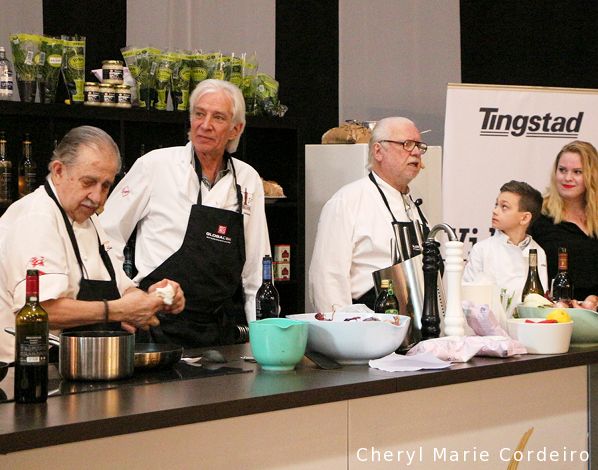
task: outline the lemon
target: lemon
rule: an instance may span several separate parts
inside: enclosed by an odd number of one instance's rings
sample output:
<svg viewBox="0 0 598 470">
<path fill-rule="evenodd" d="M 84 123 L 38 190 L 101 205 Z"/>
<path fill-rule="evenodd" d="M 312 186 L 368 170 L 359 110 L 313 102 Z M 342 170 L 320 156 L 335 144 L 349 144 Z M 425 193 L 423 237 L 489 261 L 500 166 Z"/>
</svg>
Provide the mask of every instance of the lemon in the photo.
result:
<svg viewBox="0 0 598 470">
<path fill-rule="evenodd" d="M 559 323 L 564 323 L 572 321 L 569 315 L 565 310 L 561 309 L 556 309 L 552 311 L 545 318 L 555 320 Z"/>
</svg>

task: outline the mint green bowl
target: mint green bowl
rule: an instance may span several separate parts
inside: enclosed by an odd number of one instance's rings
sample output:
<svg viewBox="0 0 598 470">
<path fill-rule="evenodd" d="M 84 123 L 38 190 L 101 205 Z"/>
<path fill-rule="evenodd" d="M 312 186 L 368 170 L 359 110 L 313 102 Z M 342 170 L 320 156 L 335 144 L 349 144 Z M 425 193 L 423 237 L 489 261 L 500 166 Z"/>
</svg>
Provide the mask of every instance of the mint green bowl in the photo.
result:
<svg viewBox="0 0 598 470">
<path fill-rule="evenodd" d="M 304 322 L 282 318 L 269 318 L 263 320 L 251 321 L 249 325 L 249 331 L 250 343 L 253 355 L 258 364 L 265 370 L 272 371 L 292 371 L 301 360 L 305 352 L 308 334 L 308 324 Z"/>
</svg>

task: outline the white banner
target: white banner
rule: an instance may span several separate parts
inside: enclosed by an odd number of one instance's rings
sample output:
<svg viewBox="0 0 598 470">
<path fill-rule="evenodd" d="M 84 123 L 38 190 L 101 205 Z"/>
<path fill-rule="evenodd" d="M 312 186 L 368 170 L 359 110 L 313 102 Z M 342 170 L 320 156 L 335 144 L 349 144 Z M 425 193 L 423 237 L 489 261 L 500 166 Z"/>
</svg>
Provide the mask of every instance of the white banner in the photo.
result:
<svg viewBox="0 0 598 470">
<path fill-rule="evenodd" d="M 578 139 L 598 145 L 598 90 L 485 85 L 449 84 L 447 91 L 443 168 L 443 220 L 458 230 L 457 234 L 465 244 L 465 253 L 469 253 L 470 245 L 491 235 L 491 214 L 500 187 L 509 180 L 525 181 L 544 194 L 548 185 L 552 166 L 557 153 L 565 144 Z"/>
</svg>

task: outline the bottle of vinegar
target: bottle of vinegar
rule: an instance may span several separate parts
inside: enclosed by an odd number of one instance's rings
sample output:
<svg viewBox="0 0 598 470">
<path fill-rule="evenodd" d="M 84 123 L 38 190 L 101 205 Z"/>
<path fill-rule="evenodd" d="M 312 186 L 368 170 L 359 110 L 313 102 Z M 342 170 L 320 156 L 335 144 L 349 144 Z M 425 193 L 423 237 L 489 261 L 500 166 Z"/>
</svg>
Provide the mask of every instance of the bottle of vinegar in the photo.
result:
<svg viewBox="0 0 598 470">
<path fill-rule="evenodd" d="M 522 296 L 521 300 L 524 301 L 527 295 L 533 293 L 538 294 L 543 296 L 545 293 L 539 277 L 537 265 L 537 249 L 529 249 L 529 265 L 527 278 L 522 292 Z"/>
<path fill-rule="evenodd" d="M 12 187 L 13 176 L 12 173 L 12 162 L 7 156 L 6 149 L 7 143 L 5 136 L 4 131 L 0 131 L 0 208 L 6 208 L 13 202 Z"/>
<path fill-rule="evenodd" d="M 49 330 L 47 313 L 39 303 L 39 275 L 37 270 L 27 270 L 26 281 L 26 303 L 16 316 L 15 339 L 15 364 L 14 397 L 16 403 L 38 403 L 46 401 L 48 388 L 48 336 Z"/>
<path fill-rule="evenodd" d="M 385 303 L 383 308 L 385 314 L 389 314 L 398 315 L 399 313 L 399 303 L 397 298 L 394 293 L 394 289 L 393 287 L 392 280 L 389 280 L 389 285 Z"/>
<path fill-rule="evenodd" d="M 258 290 L 256 296 L 256 319 L 259 320 L 267 318 L 275 318 L 279 316 L 279 294 L 272 281 L 272 259 L 269 255 L 264 256 L 262 261 L 263 269 L 263 279 L 262 284 Z"/>
<path fill-rule="evenodd" d="M 574 291 L 574 287 L 571 279 L 568 273 L 568 256 L 567 249 L 560 246 L 558 254 L 558 272 L 552 282 L 551 295 L 553 302 L 564 301 L 568 301 L 573 299 Z"/>
<path fill-rule="evenodd" d="M 12 64 L 6 57 L 6 52 L 4 47 L 0 45 L 0 100 L 13 100 L 14 82 L 14 73 Z"/>
<path fill-rule="evenodd" d="M 381 288 L 375 302 L 374 311 L 376 313 L 384 313 L 385 304 L 388 293 L 389 281 L 388 279 L 382 279 L 380 283 Z"/>
</svg>

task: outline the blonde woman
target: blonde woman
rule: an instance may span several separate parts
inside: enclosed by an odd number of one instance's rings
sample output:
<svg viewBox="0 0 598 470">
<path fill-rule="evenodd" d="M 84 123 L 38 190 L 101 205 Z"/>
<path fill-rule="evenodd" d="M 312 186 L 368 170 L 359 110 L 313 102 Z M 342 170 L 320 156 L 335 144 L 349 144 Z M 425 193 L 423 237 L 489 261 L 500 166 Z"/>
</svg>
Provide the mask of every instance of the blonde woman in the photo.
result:
<svg viewBox="0 0 598 470">
<path fill-rule="evenodd" d="M 557 272 L 558 247 L 567 247 L 569 261 L 568 269 L 574 285 L 574 296 L 578 299 L 587 299 L 583 303 L 586 308 L 596 309 L 598 289 L 598 152 L 592 144 L 582 141 L 573 141 L 563 147 L 556 157 L 552 171 L 550 185 L 544 198 L 541 217 L 533 224 L 530 231 L 532 236 L 545 250 L 547 257 L 549 279 L 553 279 Z"/>
</svg>

